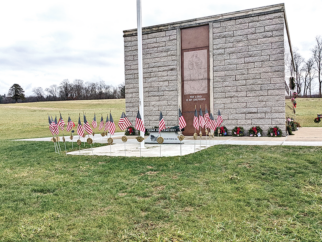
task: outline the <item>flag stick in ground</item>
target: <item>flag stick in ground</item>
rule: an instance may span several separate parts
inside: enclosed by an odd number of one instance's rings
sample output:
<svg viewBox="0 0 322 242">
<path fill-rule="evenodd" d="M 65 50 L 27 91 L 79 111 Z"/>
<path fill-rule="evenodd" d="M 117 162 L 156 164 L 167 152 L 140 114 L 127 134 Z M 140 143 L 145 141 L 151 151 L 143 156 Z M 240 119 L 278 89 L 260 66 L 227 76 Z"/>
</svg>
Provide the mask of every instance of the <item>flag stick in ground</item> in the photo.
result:
<svg viewBox="0 0 322 242">
<path fill-rule="evenodd" d="M 179 120 L 178 118 L 179 122 L 179 128 L 181 134 L 182 131 L 181 130 L 186 127 L 186 122 L 184 118 L 180 109 L 180 105 L 179 108 Z M 180 139 L 180 156 L 182 156 L 182 142 Z"/>
<path fill-rule="evenodd" d="M 195 129 L 195 134 L 197 129 L 198 131 L 199 129 L 199 125 L 198 114 L 196 108 L 196 104 L 195 106 L 195 110 L 193 122 L 193 125 Z M 194 138 L 194 153 L 195 151 L 195 146 L 196 140 L 194 136 Z"/>
<path fill-rule="evenodd" d="M 159 125 L 159 129 L 160 137 L 162 137 L 161 135 L 161 131 L 165 129 L 165 122 L 163 118 L 162 112 L 160 110 Z M 161 142 L 160 144 L 160 158 L 161 156 Z"/>
</svg>

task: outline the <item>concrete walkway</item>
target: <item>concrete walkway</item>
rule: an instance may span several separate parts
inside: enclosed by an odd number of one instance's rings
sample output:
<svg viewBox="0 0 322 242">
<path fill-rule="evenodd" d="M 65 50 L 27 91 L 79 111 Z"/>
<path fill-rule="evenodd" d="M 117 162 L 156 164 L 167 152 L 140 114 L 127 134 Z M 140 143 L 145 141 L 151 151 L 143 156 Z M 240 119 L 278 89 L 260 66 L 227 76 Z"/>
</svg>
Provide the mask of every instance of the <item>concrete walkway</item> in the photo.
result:
<svg viewBox="0 0 322 242">
<path fill-rule="evenodd" d="M 176 144 L 162 145 L 146 144 L 144 149 L 140 149 L 140 145 L 134 137 L 128 135 L 128 141 L 124 144 L 121 139 L 124 133 L 117 133 L 112 137 L 114 141 L 113 145 L 104 146 L 91 149 L 83 149 L 83 143 L 80 150 L 67 153 L 69 155 L 89 155 L 112 156 L 160 157 L 160 146 L 161 148 L 161 156 L 180 156 L 180 148 L 182 155 L 190 154 L 215 145 L 270 145 L 296 146 L 322 146 L 322 128 L 311 127 L 309 128 L 300 128 L 298 131 L 294 132 L 295 135 L 284 137 L 278 137 L 274 138 L 270 137 L 214 137 L 216 138 L 206 140 L 204 136 L 200 142 L 199 137 L 196 141 L 191 137 L 186 137 L 182 145 Z M 102 137 L 98 135 L 90 136 L 94 141 L 94 148 L 96 143 L 107 143 L 107 137 Z M 46 138 L 28 139 L 18 140 L 21 141 L 51 141 L 51 137 Z M 74 140 L 72 141 L 67 137 L 65 137 L 66 142 L 73 142 L 74 147 L 78 147 L 76 143 L 78 136 L 74 136 Z M 81 139 L 82 142 L 86 142 L 87 136 Z"/>
</svg>

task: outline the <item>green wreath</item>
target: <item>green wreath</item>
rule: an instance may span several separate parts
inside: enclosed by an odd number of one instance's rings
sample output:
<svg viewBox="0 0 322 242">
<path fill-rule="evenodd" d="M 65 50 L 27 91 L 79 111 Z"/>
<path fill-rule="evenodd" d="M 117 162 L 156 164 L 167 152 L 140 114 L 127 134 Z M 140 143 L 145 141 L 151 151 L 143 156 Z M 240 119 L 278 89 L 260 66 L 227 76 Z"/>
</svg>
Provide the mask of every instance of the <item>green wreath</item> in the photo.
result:
<svg viewBox="0 0 322 242">
<path fill-rule="evenodd" d="M 263 130 L 259 127 L 261 126 L 255 126 L 249 129 L 249 136 L 258 137 L 259 133 L 261 137 L 263 134 Z M 256 128 L 257 134 L 254 130 L 254 128 Z"/>
<path fill-rule="evenodd" d="M 136 135 L 136 129 L 132 126 L 131 126 L 127 128 L 125 132 L 125 135 Z"/>
<path fill-rule="evenodd" d="M 287 125 L 287 130 L 289 135 L 294 135 L 292 132 L 292 128 L 290 124 L 288 127 Z"/>
<path fill-rule="evenodd" d="M 281 129 L 276 126 L 272 128 L 269 128 L 267 135 L 269 137 L 282 137 L 282 133 L 283 134 Z M 274 130 L 275 128 L 276 130 Z M 276 133 L 274 132 L 276 131 Z"/>
<path fill-rule="evenodd" d="M 321 121 L 322 120 L 318 117 L 314 119 L 315 124 L 316 123 L 320 123 Z"/>
<path fill-rule="evenodd" d="M 232 131 L 232 136 L 244 136 L 244 128 L 242 127 L 235 127 Z M 237 128 L 240 128 L 239 134 L 237 134 Z"/>
<path fill-rule="evenodd" d="M 221 130 L 220 127 L 217 127 L 214 133 L 215 136 L 218 136 L 218 131 L 219 133 L 219 135 L 222 136 L 227 136 L 228 134 L 228 130 L 225 125 L 224 127 L 223 125 L 224 130 L 224 134 Z"/>
</svg>

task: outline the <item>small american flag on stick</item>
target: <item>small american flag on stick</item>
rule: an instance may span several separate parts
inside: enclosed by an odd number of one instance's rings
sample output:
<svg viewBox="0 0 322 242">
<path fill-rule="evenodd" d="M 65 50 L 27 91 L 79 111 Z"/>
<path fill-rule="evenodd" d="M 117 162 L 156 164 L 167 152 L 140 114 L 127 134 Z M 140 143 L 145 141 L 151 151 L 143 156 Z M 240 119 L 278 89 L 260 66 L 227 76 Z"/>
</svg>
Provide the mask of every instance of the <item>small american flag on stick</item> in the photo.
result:
<svg viewBox="0 0 322 242">
<path fill-rule="evenodd" d="M 216 122 L 211 112 L 210 115 L 209 128 L 214 131 L 216 130 L 217 126 Z"/>
<path fill-rule="evenodd" d="M 61 130 L 64 130 L 65 123 L 62 117 L 61 112 L 60 114 L 60 118 L 58 122 L 58 126 L 61 127 Z"/>
<path fill-rule="evenodd" d="M 49 129 L 53 136 L 55 135 L 55 132 L 53 124 L 52 126 L 53 123 L 50 118 L 48 115 Z"/>
<path fill-rule="evenodd" d="M 179 107 L 179 129 L 181 130 L 186 127 L 186 122 L 184 118 L 180 109 Z"/>
<path fill-rule="evenodd" d="M 54 126 L 55 128 L 55 134 L 58 135 L 59 134 L 59 130 L 57 120 L 57 116 L 55 116 Z"/>
<path fill-rule="evenodd" d="M 132 124 L 124 112 L 124 129 L 126 129 L 131 126 L 132 126 Z"/>
<path fill-rule="evenodd" d="M 118 125 L 118 126 L 122 131 L 125 130 L 125 124 L 124 115 L 125 115 L 123 111 L 122 114 L 119 120 Z"/>
<path fill-rule="evenodd" d="M 222 125 L 223 119 L 221 115 L 220 110 L 218 110 L 217 124 L 217 127 L 220 127 L 221 123 Z"/>
<path fill-rule="evenodd" d="M 193 121 L 193 125 L 196 130 L 199 130 L 199 126 L 198 115 L 196 108 L 195 109 L 194 117 Z"/>
<path fill-rule="evenodd" d="M 90 126 L 86 118 L 86 116 L 84 113 L 84 127 L 86 132 L 90 135 L 94 132 L 93 131 Z"/>
<path fill-rule="evenodd" d="M 94 117 L 92 122 L 92 126 L 94 130 L 97 126 L 96 115 L 94 112 Z"/>
<path fill-rule="evenodd" d="M 73 121 L 71 119 L 69 115 L 68 120 L 67 129 L 66 129 L 69 133 L 71 131 L 74 126 L 75 128 L 75 125 Z"/>
<path fill-rule="evenodd" d="M 160 110 L 159 124 L 159 133 L 166 128 L 165 126 L 165 122 L 163 118 L 162 112 Z"/>
<path fill-rule="evenodd" d="M 108 113 L 107 115 L 105 125 L 104 131 L 107 132 L 105 131 L 109 130 L 109 125 L 110 123 L 108 119 Z"/>
<path fill-rule="evenodd" d="M 80 117 L 79 118 L 77 130 L 77 134 L 81 137 L 85 136 L 84 135 L 84 129 L 81 122 Z"/>
<path fill-rule="evenodd" d="M 205 108 L 205 115 L 204 113 L 205 126 L 206 130 L 208 128 L 210 128 L 210 117 L 206 106 Z"/>
<path fill-rule="evenodd" d="M 116 129 L 114 121 L 111 112 L 110 114 L 110 120 L 109 131 L 111 135 L 114 135 Z"/>
<path fill-rule="evenodd" d="M 101 130 L 104 126 L 103 116 L 101 116 L 101 121 L 99 126 L 99 130 Z"/>
<path fill-rule="evenodd" d="M 145 132 L 145 128 L 139 111 L 138 109 L 137 118 L 136 116 L 136 121 L 135 128 L 140 131 Z"/>
<path fill-rule="evenodd" d="M 205 124 L 205 122 L 202 111 L 201 107 L 200 105 L 199 119 L 199 126 L 202 128 L 204 128 Z"/>
</svg>

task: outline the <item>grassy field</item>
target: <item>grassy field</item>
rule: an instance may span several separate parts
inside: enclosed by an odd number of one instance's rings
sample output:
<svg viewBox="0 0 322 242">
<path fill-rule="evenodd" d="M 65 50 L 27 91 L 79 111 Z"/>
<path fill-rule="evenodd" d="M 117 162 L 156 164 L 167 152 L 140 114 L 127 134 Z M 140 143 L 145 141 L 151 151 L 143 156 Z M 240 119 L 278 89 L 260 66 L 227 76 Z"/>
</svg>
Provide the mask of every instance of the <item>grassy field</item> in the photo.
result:
<svg viewBox="0 0 322 242">
<path fill-rule="evenodd" d="M 312 147 L 304 147 L 216 146 L 182 158 L 122 158 L 74 156 L 56 155 L 53 151 L 52 143 L 2 141 L 1 145 L 0 162 L 0 241 L 7 241 L 322 241 L 322 235 L 322 148 Z"/>
<path fill-rule="evenodd" d="M 124 109 L 124 100 L 94 100 L 89 101 L 52 102 L 0 105 L 0 219 L 0 241 L 322 241 L 322 148 L 316 147 L 228 146 L 216 146 L 188 156 L 167 158 L 96 157 L 56 155 L 53 151 L 53 143 L 45 142 L 14 142 L 9 139 L 18 138 L 43 137 L 49 135 L 47 114 L 58 115 L 60 110 L 66 122 L 68 112 L 76 123 L 79 112 L 85 111 L 90 122 L 95 111 L 99 120 L 101 113 L 105 115 L 111 110 L 116 123 Z M 319 99 L 298 99 L 298 104 L 296 120 L 303 126 L 320 126 L 313 123 L 313 119 L 322 107 Z M 286 104 L 290 105 L 290 100 L 286 100 Z"/>
<path fill-rule="evenodd" d="M 292 107 L 292 105 L 291 100 L 286 100 L 286 115 L 290 117 L 294 117 L 296 121 L 300 123 L 302 127 L 322 127 L 322 123 L 314 123 L 314 118 L 316 118 L 318 114 L 322 114 L 322 99 L 318 98 L 297 98 L 296 100 L 297 102 L 296 115 L 293 114 L 291 109 L 288 107 Z"/>
<path fill-rule="evenodd" d="M 110 99 L 106 100 L 63 101 L 55 102 L 20 103 L 12 104 L 0 105 L 0 139 L 7 139 L 43 137 L 49 137 L 51 134 L 48 128 L 48 114 L 54 117 L 56 114 L 59 121 L 59 113 L 60 111 L 66 124 L 68 120 L 68 114 L 70 114 L 73 121 L 77 125 L 79 115 L 85 111 L 88 122 L 91 123 L 95 112 L 99 124 L 102 113 L 105 123 L 106 115 L 111 112 L 115 123 L 117 123 L 123 111 L 125 111 L 125 103 L 124 99 Z M 83 124 L 83 118 L 81 115 L 81 120 Z M 98 128 L 93 131 L 98 132 Z M 118 128 L 117 126 L 117 131 L 121 131 Z M 65 131 L 65 135 L 69 135 Z"/>
</svg>

